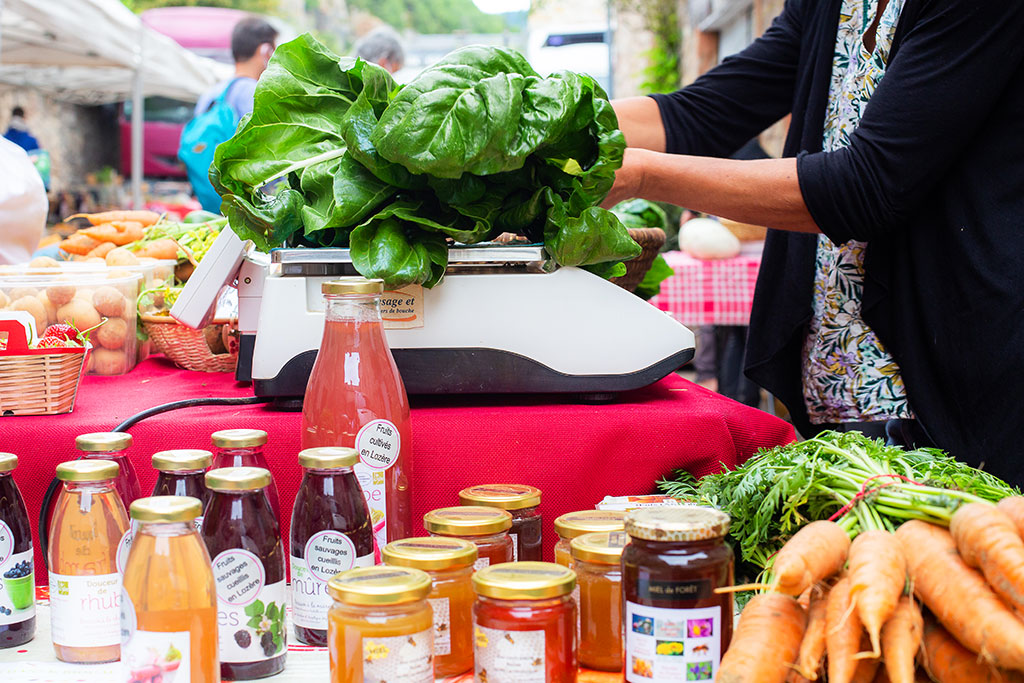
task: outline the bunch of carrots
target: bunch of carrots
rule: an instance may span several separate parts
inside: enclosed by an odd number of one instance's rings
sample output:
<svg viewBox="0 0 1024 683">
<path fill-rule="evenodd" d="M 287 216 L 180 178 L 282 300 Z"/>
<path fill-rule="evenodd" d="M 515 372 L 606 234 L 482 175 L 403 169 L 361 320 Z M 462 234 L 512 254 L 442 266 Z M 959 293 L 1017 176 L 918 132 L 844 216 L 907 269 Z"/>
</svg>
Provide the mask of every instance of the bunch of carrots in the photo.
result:
<svg viewBox="0 0 1024 683">
<path fill-rule="evenodd" d="M 60 243 L 60 248 L 66 253 L 83 258 L 105 258 L 109 252 L 118 247 L 122 247 L 143 239 L 146 228 L 156 223 L 161 219 L 161 215 L 151 211 L 137 210 L 135 211 L 111 211 L 89 214 L 76 214 L 65 219 L 85 218 L 89 223 L 89 227 L 78 230 Z M 166 251 L 157 254 L 145 253 L 135 255 L 155 258 L 177 258 L 177 247 L 168 257 Z"/>
<path fill-rule="evenodd" d="M 963 493 L 959 504 L 929 509 L 928 520 L 908 519 L 892 532 L 876 513 L 866 496 L 848 506 L 841 518 L 856 519 L 856 524 L 825 520 L 814 521 L 801 528 L 773 558 L 767 581 L 744 609 L 730 647 L 723 658 L 717 678 L 720 683 L 800 683 L 826 677 L 829 683 L 885 681 L 912 683 L 922 671 L 937 683 L 980 683 L 1000 681 L 1024 681 L 1024 621 L 1019 615 L 1024 614 L 1024 497 L 1009 496 L 994 504 Z M 909 490 L 913 483 L 901 482 Z"/>
</svg>

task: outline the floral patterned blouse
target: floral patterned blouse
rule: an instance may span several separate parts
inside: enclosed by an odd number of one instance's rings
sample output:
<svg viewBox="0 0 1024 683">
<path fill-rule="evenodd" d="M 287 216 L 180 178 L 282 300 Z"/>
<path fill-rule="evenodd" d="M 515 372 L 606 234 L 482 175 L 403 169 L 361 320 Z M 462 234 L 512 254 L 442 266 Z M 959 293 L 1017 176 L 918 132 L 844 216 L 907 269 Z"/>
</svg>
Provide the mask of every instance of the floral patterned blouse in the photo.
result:
<svg viewBox="0 0 1024 683">
<path fill-rule="evenodd" d="M 861 317 L 865 243 L 854 241 L 836 245 L 822 234 L 818 243 L 811 324 L 804 348 L 803 393 L 810 420 L 814 424 L 875 421 L 912 417 L 899 367 Z M 879 22 L 874 52 L 869 52 L 863 43 L 863 35 L 873 21 L 877 0 L 842 0 L 823 141 L 825 151 L 833 151 L 847 146 L 875 89 L 884 75 L 904 0 L 890 0 Z"/>
</svg>

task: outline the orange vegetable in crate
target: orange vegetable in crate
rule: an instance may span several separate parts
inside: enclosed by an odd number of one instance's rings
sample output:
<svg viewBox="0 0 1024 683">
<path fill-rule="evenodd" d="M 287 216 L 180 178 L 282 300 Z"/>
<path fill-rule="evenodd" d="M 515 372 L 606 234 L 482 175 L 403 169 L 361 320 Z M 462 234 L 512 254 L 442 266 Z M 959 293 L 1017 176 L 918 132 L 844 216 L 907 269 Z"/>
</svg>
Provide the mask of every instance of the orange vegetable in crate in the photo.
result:
<svg viewBox="0 0 1024 683">
<path fill-rule="evenodd" d="M 115 243 L 104 241 L 85 255 L 88 258 L 103 258 L 112 250 L 116 248 Z"/>
<path fill-rule="evenodd" d="M 132 221 L 118 221 L 103 224 L 83 229 L 79 232 L 99 241 L 104 242 L 112 242 L 119 247 L 144 238 L 144 228 L 140 222 Z"/>
<path fill-rule="evenodd" d="M 140 258 L 154 258 L 160 260 L 177 260 L 179 248 L 176 241 L 170 238 L 165 238 L 151 242 L 145 244 L 135 251 L 135 255 Z"/>
<path fill-rule="evenodd" d="M 99 241 L 80 232 L 76 232 L 60 243 L 60 248 L 67 253 L 80 256 L 85 256 L 100 244 Z"/>
</svg>

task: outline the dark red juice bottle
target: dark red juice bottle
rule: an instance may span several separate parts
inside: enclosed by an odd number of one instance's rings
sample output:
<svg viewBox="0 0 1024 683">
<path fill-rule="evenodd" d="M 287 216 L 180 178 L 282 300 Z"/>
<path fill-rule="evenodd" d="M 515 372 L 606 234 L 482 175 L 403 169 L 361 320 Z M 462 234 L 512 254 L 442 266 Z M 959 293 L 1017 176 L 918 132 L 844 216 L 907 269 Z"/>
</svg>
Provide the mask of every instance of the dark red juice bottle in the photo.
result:
<svg viewBox="0 0 1024 683">
<path fill-rule="evenodd" d="M 14 647 L 29 642 L 34 636 L 36 624 L 33 555 L 32 540 L 27 510 L 19 490 L 11 475 L 19 459 L 13 454 L 0 452 L 0 583 L 0 648 Z"/>
<path fill-rule="evenodd" d="M 212 464 L 212 454 L 208 451 L 196 449 L 180 449 L 157 452 L 152 457 L 152 467 L 158 471 L 157 480 L 151 496 L 184 496 L 196 498 L 202 502 L 204 514 L 209 501 L 210 494 L 205 484 L 205 472 Z M 192 521 L 197 532 L 201 530 L 204 518 L 202 513 Z"/>
<path fill-rule="evenodd" d="M 277 674 L 284 669 L 287 649 L 285 622 L 286 595 L 285 560 L 278 519 L 271 508 L 264 491 L 270 482 L 270 473 L 262 467 L 216 468 L 206 474 L 206 484 L 211 493 L 201 534 L 211 558 L 217 594 L 219 648 L 221 675 L 225 680 L 249 680 Z"/>
<path fill-rule="evenodd" d="M 108 460 L 118 463 L 119 473 L 114 482 L 114 487 L 121 498 L 126 510 L 130 507 L 131 503 L 142 496 L 140 482 L 135 469 L 126 452 L 133 442 L 132 435 L 122 432 L 98 432 L 76 436 L 76 448 L 82 453 L 79 458 Z"/>
<path fill-rule="evenodd" d="M 374 547 L 373 532 L 368 506 L 353 467 L 359 460 L 359 453 L 352 448 L 336 447 L 323 447 L 303 450 L 297 459 L 305 471 L 292 512 L 290 541 L 291 591 L 292 616 L 296 637 L 305 644 L 327 646 L 327 614 L 333 599 L 327 592 L 327 583 L 337 573 L 355 567 L 372 566 L 374 562 Z"/>
<path fill-rule="evenodd" d="M 235 467 L 254 467 L 270 470 L 263 449 L 269 437 L 265 431 L 256 429 L 227 429 L 214 432 L 211 437 L 215 448 L 212 469 Z M 276 518 L 280 520 L 280 511 L 277 487 L 271 474 L 270 484 L 266 487 L 265 492 Z"/>
</svg>

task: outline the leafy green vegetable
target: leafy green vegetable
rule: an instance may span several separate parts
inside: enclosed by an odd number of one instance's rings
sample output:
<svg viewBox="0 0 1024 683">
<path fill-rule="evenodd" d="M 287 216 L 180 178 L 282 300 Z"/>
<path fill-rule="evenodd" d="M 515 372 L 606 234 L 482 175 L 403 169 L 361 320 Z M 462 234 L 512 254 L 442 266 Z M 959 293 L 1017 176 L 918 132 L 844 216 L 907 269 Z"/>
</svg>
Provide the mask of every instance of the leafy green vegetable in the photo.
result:
<svg viewBox="0 0 1024 683">
<path fill-rule="evenodd" d="M 516 50 L 474 46 L 455 51 L 402 88 L 382 68 L 357 60 L 339 58 L 307 34 L 279 47 L 256 88 L 254 109 L 233 138 L 218 147 L 210 176 L 235 233 L 266 251 L 281 244 L 350 247 L 355 268 L 364 275 L 383 278 L 390 288 L 418 282 L 431 287 L 441 279 L 447 264 L 447 240 L 470 244 L 490 239 L 505 231 L 544 241 L 547 251 L 560 264 L 586 267 L 605 276 L 622 273 L 621 261 L 637 257 L 641 250 L 614 214 L 597 207 L 610 190 L 626 144 L 606 95 L 591 77 L 566 71 L 542 79 Z"/>
<path fill-rule="evenodd" d="M 668 219 L 666 213 L 658 204 L 642 199 L 632 199 L 621 202 L 611 209 L 616 215 L 628 229 L 642 228 L 660 228 L 664 230 L 668 229 Z"/>
<path fill-rule="evenodd" d="M 671 277 L 675 274 L 663 256 L 660 254 L 656 256 L 641 282 L 634 291 L 635 294 L 643 299 L 647 300 L 659 294 L 661 290 L 661 285 L 663 281 Z"/>
</svg>

